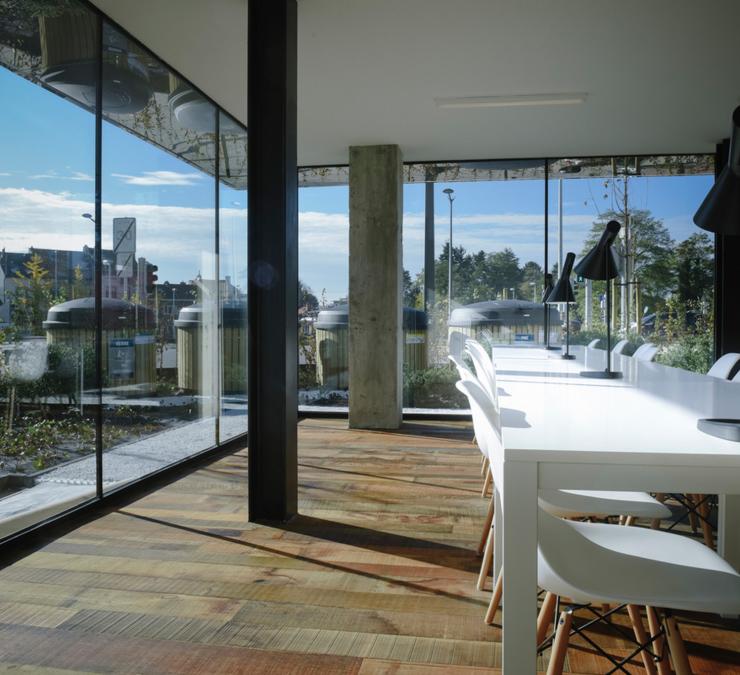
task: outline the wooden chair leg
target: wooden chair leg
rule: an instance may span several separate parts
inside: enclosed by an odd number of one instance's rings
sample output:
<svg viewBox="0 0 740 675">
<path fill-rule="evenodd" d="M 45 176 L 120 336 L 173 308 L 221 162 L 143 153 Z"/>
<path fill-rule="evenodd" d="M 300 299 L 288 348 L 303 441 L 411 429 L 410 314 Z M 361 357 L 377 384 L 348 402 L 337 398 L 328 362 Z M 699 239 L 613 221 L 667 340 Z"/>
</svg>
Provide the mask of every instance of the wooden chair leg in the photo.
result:
<svg viewBox="0 0 740 675">
<path fill-rule="evenodd" d="M 477 583 L 477 590 L 484 590 L 486 580 L 491 570 L 493 561 L 493 530 L 489 528 L 489 533 L 484 552 Z"/>
<path fill-rule="evenodd" d="M 710 513 L 709 505 L 706 500 L 706 495 L 696 495 L 699 505 L 698 509 L 701 517 L 701 523 L 704 541 L 705 545 L 714 551 L 714 534 L 711 525 L 708 521 Z"/>
<path fill-rule="evenodd" d="M 501 570 L 493 590 L 491 600 L 484 620 L 486 624 L 491 625 L 493 622 L 501 601 L 503 588 L 503 570 Z"/>
<path fill-rule="evenodd" d="M 477 554 L 481 556 L 484 551 L 490 532 L 494 513 L 494 498 L 492 494 L 490 501 L 484 525 L 477 550 Z"/>
<path fill-rule="evenodd" d="M 632 626 L 635 638 L 640 644 L 646 644 L 648 641 L 648 636 L 645 630 L 639 607 L 635 605 L 628 605 L 627 609 Z M 648 651 L 642 650 L 641 655 L 645 670 L 650 675 L 657 675 L 657 671 L 655 663 L 651 655 Z"/>
<path fill-rule="evenodd" d="M 647 606 L 646 611 L 650 635 L 652 637 L 659 636 L 653 641 L 654 651 L 658 658 L 656 662 L 657 671 L 659 675 L 673 675 L 669 662 L 668 656 L 665 647 L 665 639 L 660 633 L 660 624 L 657 613 L 653 607 Z"/>
<path fill-rule="evenodd" d="M 655 497 L 658 502 L 664 503 L 666 499 L 665 493 L 656 493 Z M 660 519 L 652 519 L 651 524 L 651 529 L 660 529 Z"/>
<path fill-rule="evenodd" d="M 560 616 L 546 675 L 562 675 L 566 655 L 568 647 L 572 622 L 572 610 L 565 610 Z"/>
<path fill-rule="evenodd" d="M 492 473 L 489 466 L 485 479 L 484 484 L 481 495 L 483 497 L 487 496 L 489 486 L 492 484 Z"/>
<path fill-rule="evenodd" d="M 664 616 L 664 627 L 671 658 L 676 675 L 692 675 L 692 671 L 690 665 L 683 640 L 674 617 L 670 615 Z"/>
<path fill-rule="evenodd" d="M 689 510 L 688 515 L 691 529 L 693 533 L 696 533 L 698 529 L 698 518 L 693 510 Z M 696 505 L 695 496 L 691 494 L 687 494 L 683 496 L 689 503 L 692 507 Z"/>
<path fill-rule="evenodd" d="M 538 615 L 537 621 L 536 644 L 540 645 L 546 638 L 551 624 L 554 618 L 554 614 L 557 601 L 557 595 L 548 591 L 543 600 L 542 606 Z"/>
<path fill-rule="evenodd" d="M 634 516 L 627 516 L 624 523 L 625 526 L 633 526 L 636 521 L 636 517 Z"/>
</svg>

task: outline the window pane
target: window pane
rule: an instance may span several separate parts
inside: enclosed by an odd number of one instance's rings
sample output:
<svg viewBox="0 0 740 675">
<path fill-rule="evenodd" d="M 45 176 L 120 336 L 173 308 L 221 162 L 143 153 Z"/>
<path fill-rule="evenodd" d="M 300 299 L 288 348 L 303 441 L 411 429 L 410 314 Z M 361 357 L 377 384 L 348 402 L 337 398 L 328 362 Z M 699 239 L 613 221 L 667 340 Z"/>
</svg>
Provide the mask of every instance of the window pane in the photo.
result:
<svg viewBox="0 0 740 675">
<path fill-rule="evenodd" d="M 595 243 L 609 220 L 615 219 L 622 225 L 614 247 L 620 266 L 620 276 L 612 282 L 612 305 L 609 319 L 613 333 L 612 345 L 621 339 L 629 340 L 628 354 L 643 342 L 652 342 L 659 346 L 656 360 L 665 364 L 706 373 L 713 360 L 713 282 L 714 258 L 712 237 L 693 224 L 692 217 L 714 181 L 713 157 L 706 155 L 682 155 L 677 156 L 565 159 L 552 162 L 549 243 L 553 274 L 557 274 L 558 250 L 573 251 L 578 259 Z M 606 283 L 573 278 L 576 301 L 571 312 L 571 342 L 585 344 L 599 338 L 604 348 L 606 325 Z"/>
<path fill-rule="evenodd" d="M 0 16 L 0 144 L 3 150 L 0 159 L 0 401 L 3 423 L 0 433 L 0 538 L 71 507 L 95 495 L 95 412 L 98 399 L 95 383 L 94 223 L 95 201 L 95 120 L 94 115 L 97 30 L 97 16 L 77 2 L 12 3 Z"/>
<path fill-rule="evenodd" d="M 458 375 L 448 358 L 450 340 L 456 334 L 476 338 L 489 348 L 499 345 L 543 345 L 545 341 L 544 312 L 542 301 L 544 273 L 544 161 L 457 164 L 413 165 L 406 168 L 408 182 L 404 192 L 404 301 L 408 320 L 414 307 L 420 313 L 415 325 L 408 321 L 404 324 L 404 407 L 448 410 L 467 407 L 465 400 L 455 387 Z M 427 198 L 424 177 L 434 176 L 434 215 L 433 242 L 427 242 L 425 220 Z M 426 246 L 433 246 L 433 293 L 425 287 L 424 252 Z M 450 265 L 450 237 L 453 253 Z"/>
<path fill-rule="evenodd" d="M 215 144 L 216 110 L 200 93 L 165 67 L 159 60 L 107 23 L 103 33 L 104 54 L 103 203 L 102 232 L 103 256 L 103 331 L 104 481 L 108 488 L 139 477 L 215 445 L 218 404 L 218 284 L 216 280 L 215 231 Z"/>
<path fill-rule="evenodd" d="M 349 396 L 348 345 L 349 234 L 348 185 L 323 186 L 300 187 L 299 194 L 299 305 L 298 309 L 299 406 L 304 411 L 314 407 L 347 409 Z M 321 181 L 321 170 L 315 170 L 320 173 L 303 172 L 303 180 Z"/>
</svg>

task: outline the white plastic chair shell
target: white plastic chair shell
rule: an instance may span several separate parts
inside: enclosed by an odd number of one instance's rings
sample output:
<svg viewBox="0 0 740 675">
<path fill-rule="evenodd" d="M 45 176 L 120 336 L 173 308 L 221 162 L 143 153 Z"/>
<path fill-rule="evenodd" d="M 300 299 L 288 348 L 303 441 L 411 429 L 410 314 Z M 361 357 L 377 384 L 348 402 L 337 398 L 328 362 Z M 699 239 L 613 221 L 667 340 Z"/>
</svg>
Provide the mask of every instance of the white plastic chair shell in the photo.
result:
<svg viewBox="0 0 740 675">
<path fill-rule="evenodd" d="M 625 339 L 618 341 L 616 345 L 612 348 L 612 354 L 623 355 L 627 352 L 626 351 L 630 344 L 628 340 Z"/>
<path fill-rule="evenodd" d="M 658 352 L 658 348 L 655 344 L 647 342 L 649 343 L 645 343 L 638 348 L 633 355 L 633 359 L 634 358 L 641 361 L 646 361 L 648 362 L 653 361 Z"/>
<path fill-rule="evenodd" d="M 740 353 L 727 353 L 717 359 L 707 373 L 707 375 L 716 378 L 726 380 L 734 379 L 734 377 L 737 373 L 733 371 L 740 372 L 738 369 L 738 365 L 740 365 Z"/>
<path fill-rule="evenodd" d="M 740 575 L 715 552 L 698 541 L 673 533 L 643 528 L 560 520 L 541 510 L 538 523 L 538 583 L 544 590 L 582 602 L 605 602 L 639 604 L 678 610 L 731 614 L 740 614 Z"/>
</svg>

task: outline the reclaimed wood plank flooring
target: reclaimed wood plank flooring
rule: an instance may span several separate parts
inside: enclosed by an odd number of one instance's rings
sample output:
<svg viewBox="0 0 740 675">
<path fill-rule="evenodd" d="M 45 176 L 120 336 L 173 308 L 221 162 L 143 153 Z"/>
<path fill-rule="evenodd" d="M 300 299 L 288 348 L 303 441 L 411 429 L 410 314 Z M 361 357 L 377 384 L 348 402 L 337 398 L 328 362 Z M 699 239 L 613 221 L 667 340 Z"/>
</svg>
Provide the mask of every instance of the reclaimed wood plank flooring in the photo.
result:
<svg viewBox="0 0 740 675">
<path fill-rule="evenodd" d="M 486 505 L 480 497 L 479 456 L 466 423 L 415 421 L 399 432 L 349 432 L 343 420 L 304 420 L 299 427 L 300 516 L 282 528 L 249 524 L 246 519 L 246 449 L 225 457 L 45 544 L 41 548 L 0 571 L 0 672 L 185 674 L 264 673 L 391 675 L 475 675 L 500 672 L 500 627 L 484 625 L 482 619 L 490 594 L 474 589 L 479 561 L 474 551 Z M 740 673 L 738 624 L 709 617 L 680 617 L 696 674 Z M 602 673 L 607 662 L 578 640 L 567 661 L 568 673 Z M 628 654 L 629 644 L 606 634 L 598 640 L 618 656 Z M 637 660 L 627 670 L 641 673 Z"/>
</svg>

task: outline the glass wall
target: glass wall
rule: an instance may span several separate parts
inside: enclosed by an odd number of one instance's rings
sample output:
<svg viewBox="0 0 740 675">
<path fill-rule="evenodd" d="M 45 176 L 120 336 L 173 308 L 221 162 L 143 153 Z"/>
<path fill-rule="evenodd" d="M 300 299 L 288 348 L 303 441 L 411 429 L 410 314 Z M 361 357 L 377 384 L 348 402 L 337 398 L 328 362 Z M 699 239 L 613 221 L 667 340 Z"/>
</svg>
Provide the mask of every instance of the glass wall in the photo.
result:
<svg viewBox="0 0 740 675">
<path fill-rule="evenodd" d="M 573 278 L 577 303 L 571 309 L 571 342 L 586 344 L 595 339 L 605 342 L 606 321 L 610 322 L 614 340 L 628 339 L 632 350 L 647 340 L 660 346 L 656 360 L 665 364 L 705 373 L 713 361 L 713 296 L 714 246 L 711 236 L 693 225 L 692 217 L 714 181 L 713 157 L 708 155 L 681 155 L 677 156 L 619 157 L 556 160 L 550 163 L 549 248 L 552 273 L 557 277 L 560 261 L 568 251 L 573 251 L 578 259 L 595 243 L 609 220 L 618 220 L 621 228 L 615 247 L 619 264 L 619 277 L 611 282 L 611 316 L 606 316 L 606 284 L 602 282 Z"/>
<path fill-rule="evenodd" d="M 246 129 L 219 109 L 188 82 L 87 5 L 70 0 L 46 0 L 41 3 L 4 3 L 0 21 L 0 143 L 4 151 L 0 159 L 0 399 L 3 413 L 0 435 L 0 538 L 110 490 L 246 432 Z M 98 484 L 98 456 L 102 457 L 102 484 Z M 101 143 L 96 147 L 96 124 L 100 123 Z"/>
<path fill-rule="evenodd" d="M 0 436 L 0 538 L 96 496 L 95 466 L 97 395 L 95 384 L 95 234 L 95 128 L 97 15 L 73 3 L 48 3 L 32 13 L 19 2 L 0 13 L 0 148 L 0 336 L 0 405 L 3 409 Z"/>
<path fill-rule="evenodd" d="M 346 170 L 337 169 L 326 175 L 320 170 L 305 170 L 300 172 L 299 205 L 299 268 L 298 355 L 299 408 L 304 411 L 329 408 L 347 410 L 349 394 L 348 351 L 349 231 L 349 193 Z"/>
<path fill-rule="evenodd" d="M 542 345 L 546 340 L 542 299 L 544 277 L 544 161 L 474 162 L 459 164 L 410 165 L 406 167 L 406 185 L 404 193 L 404 303 L 425 311 L 424 326 L 411 335 L 405 326 L 404 405 L 408 411 L 415 409 L 447 411 L 466 407 L 464 399 L 455 388 L 457 374 L 448 359 L 450 337 L 456 334 L 474 337 L 490 347 L 497 345 Z M 431 274 L 424 274 L 429 253 L 433 267 Z"/>
</svg>

